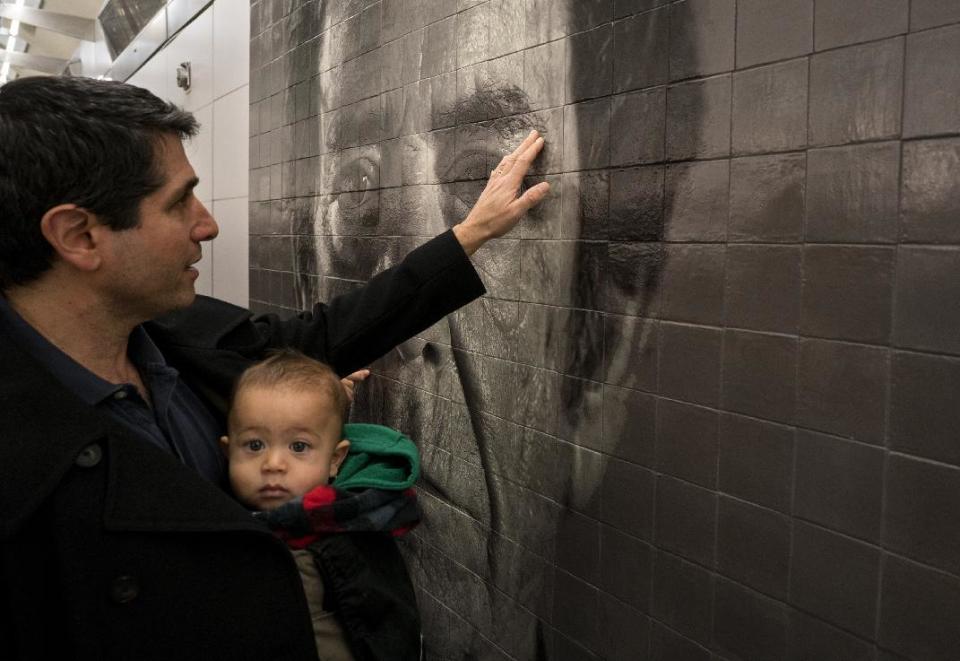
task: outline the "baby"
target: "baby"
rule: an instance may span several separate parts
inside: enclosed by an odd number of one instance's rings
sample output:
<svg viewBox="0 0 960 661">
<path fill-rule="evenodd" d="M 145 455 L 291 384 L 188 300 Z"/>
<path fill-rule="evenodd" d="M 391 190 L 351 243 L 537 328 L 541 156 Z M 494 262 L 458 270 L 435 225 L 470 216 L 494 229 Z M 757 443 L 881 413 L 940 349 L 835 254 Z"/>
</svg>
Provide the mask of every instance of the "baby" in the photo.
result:
<svg viewBox="0 0 960 661">
<path fill-rule="evenodd" d="M 220 438 L 228 459 L 230 482 L 235 496 L 288 543 L 298 567 L 311 613 L 319 657 L 326 661 L 361 661 L 365 659 L 420 659 L 419 616 L 412 584 L 393 538 L 411 529 L 420 518 L 412 485 L 419 474 L 419 455 L 413 442 L 399 432 L 377 425 L 344 423 L 349 401 L 339 377 L 326 365 L 296 352 L 284 350 L 249 368 L 241 375 L 235 387 L 226 436 Z"/>
</svg>

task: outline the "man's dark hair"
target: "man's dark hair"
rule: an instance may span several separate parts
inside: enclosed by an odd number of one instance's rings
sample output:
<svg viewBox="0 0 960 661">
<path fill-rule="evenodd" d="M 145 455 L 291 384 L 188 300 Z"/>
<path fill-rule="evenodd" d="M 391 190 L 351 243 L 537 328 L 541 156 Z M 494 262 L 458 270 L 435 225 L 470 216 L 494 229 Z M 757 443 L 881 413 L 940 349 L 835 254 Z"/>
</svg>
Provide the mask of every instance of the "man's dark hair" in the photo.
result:
<svg viewBox="0 0 960 661">
<path fill-rule="evenodd" d="M 172 134 L 184 139 L 196 135 L 199 126 L 192 114 L 162 100 L 146 90 L 117 82 L 74 77 L 27 77 L 0 86 L 0 290 L 30 282 L 51 267 L 53 249 L 41 234 L 40 220 L 48 210 L 60 204 L 75 204 L 93 213 L 115 231 L 138 226 L 140 200 L 164 185 L 156 156 L 163 134 Z"/>
</svg>

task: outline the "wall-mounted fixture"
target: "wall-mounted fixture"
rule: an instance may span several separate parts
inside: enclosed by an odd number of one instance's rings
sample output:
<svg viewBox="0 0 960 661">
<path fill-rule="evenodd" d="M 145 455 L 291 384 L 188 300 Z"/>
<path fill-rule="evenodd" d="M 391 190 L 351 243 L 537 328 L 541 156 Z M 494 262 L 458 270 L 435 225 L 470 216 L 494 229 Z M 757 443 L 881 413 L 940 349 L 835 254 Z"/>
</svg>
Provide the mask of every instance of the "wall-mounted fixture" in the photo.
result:
<svg viewBox="0 0 960 661">
<path fill-rule="evenodd" d="M 176 73 L 176 80 L 177 86 L 185 91 L 189 91 L 192 83 L 191 68 L 191 64 L 189 61 L 181 63 L 177 68 Z"/>
</svg>

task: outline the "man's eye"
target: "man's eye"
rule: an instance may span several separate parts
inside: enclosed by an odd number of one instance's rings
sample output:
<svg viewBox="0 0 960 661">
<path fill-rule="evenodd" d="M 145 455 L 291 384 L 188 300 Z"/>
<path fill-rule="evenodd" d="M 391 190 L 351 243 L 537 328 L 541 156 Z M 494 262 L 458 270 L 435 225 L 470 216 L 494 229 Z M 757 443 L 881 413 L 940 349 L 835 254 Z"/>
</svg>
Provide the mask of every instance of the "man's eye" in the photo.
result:
<svg viewBox="0 0 960 661">
<path fill-rule="evenodd" d="M 293 441 L 290 445 L 290 449 L 295 453 L 303 453 L 310 449 L 310 444 L 304 441 Z"/>
</svg>

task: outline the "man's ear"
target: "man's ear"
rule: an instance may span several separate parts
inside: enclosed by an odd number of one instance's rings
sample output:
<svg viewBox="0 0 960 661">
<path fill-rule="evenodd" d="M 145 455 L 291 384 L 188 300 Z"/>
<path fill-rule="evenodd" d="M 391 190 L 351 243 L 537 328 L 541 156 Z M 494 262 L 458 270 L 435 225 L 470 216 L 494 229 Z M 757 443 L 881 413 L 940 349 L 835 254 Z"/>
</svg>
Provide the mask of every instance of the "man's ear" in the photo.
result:
<svg viewBox="0 0 960 661">
<path fill-rule="evenodd" d="M 330 476 L 336 476 L 340 466 L 349 451 L 350 443 L 348 439 L 342 439 L 337 445 L 334 450 L 331 460 L 331 465 Z"/>
<path fill-rule="evenodd" d="M 96 215 L 74 204 L 62 204 L 47 210 L 40 222 L 41 232 L 59 258 L 81 271 L 93 271 L 99 267 L 102 260 L 97 239 L 97 234 L 105 228 L 100 222 Z"/>
</svg>

